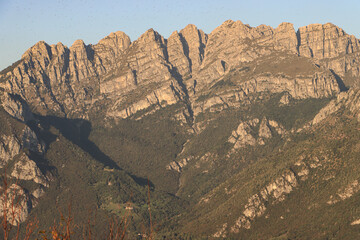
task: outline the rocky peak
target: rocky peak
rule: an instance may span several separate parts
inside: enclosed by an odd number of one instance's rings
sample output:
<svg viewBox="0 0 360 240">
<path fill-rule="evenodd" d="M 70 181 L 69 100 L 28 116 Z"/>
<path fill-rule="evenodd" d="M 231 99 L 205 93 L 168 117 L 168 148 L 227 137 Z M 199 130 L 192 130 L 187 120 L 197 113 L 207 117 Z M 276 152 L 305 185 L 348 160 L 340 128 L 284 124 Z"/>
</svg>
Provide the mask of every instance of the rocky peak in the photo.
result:
<svg viewBox="0 0 360 240">
<path fill-rule="evenodd" d="M 202 62 L 204 56 L 204 52 L 207 40 L 207 36 L 203 31 L 198 29 L 195 25 L 191 24 L 190 24 L 180 31 L 180 38 L 182 42 L 184 49 L 184 51 L 185 55 L 189 58 L 190 66 L 191 70 L 194 71 L 198 70 Z"/>
<path fill-rule="evenodd" d="M 311 57 L 319 59 L 336 57 L 342 54 L 347 53 L 351 53 L 355 51 L 359 51 L 359 41 L 351 37 L 343 30 L 337 26 L 331 23 L 327 23 L 325 24 L 311 24 L 307 26 L 300 27 L 298 31 L 299 43 L 299 53 L 304 56 Z"/>
<path fill-rule="evenodd" d="M 70 48 L 70 49 L 81 48 L 85 48 L 86 45 L 85 44 L 83 40 L 82 39 L 78 39 L 76 40 L 75 40 L 71 47 Z"/>
<path fill-rule="evenodd" d="M 51 49 L 52 55 L 56 55 L 60 56 L 65 54 L 68 50 L 68 48 L 60 42 L 59 42 L 55 45 L 51 45 Z"/>
<path fill-rule="evenodd" d="M 94 51 L 97 58 L 95 58 L 96 64 L 98 66 L 98 72 L 103 73 L 107 70 L 113 69 L 113 68 L 117 67 L 117 64 L 123 56 L 125 51 L 130 47 L 131 42 L 129 37 L 123 32 L 118 31 L 110 34 L 106 37 L 100 40 L 97 44 L 93 46 Z"/>
<path fill-rule="evenodd" d="M 121 31 L 117 31 L 110 34 L 106 37 L 102 39 L 98 42 L 98 44 L 106 46 L 115 50 L 118 50 L 123 51 L 129 47 L 131 43 L 131 41 L 128 35 Z"/>
<path fill-rule="evenodd" d="M 141 71 L 140 69 L 145 68 L 142 66 L 145 62 L 152 61 L 152 65 L 166 64 L 167 56 L 165 45 L 165 39 L 157 32 L 151 28 L 143 34 L 135 41 L 130 45 L 130 50 L 131 54 L 128 57 L 129 65 L 131 69 L 137 71 Z M 155 58 L 157 61 L 154 62 Z"/>
<path fill-rule="evenodd" d="M 275 44 L 281 48 L 284 48 L 297 53 L 297 49 L 298 41 L 295 30 L 292 23 L 283 22 L 274 31 L 274 40 Z"/>
<path fill-rule="evenodd" d="M 210 39 L 215 37 L 220 34 L 221 35 L 230 35 L 230 36 L 239 38 L 243 39 L 247 38 L 251 39 L 255 38 L 253 33 L 254 29 L 248 25 L 243 24 L 240 20 L 236 21 L 231 20 L 227 20 L 220 26 L 210 33 L 209 37 L 209 41 L 211 40 Z"/>
<path fill-rule="evenodd" d="M 177 72 L 181 75 L 184 76 L 190 73 L 191 72 L 190 67 L 190 62 L 188 48 L 187 44 L 177 31 L 174 31 L 170 36 L 167 41 L 167 49 L 169 60 L 174 67 L 175 67 Z"/>
<path fill-rule="evenodd" d="M 75 81 L 81 81 L 83 78 L 84 80 L 96 75 L 97 70 L 94 66 L 92 60 L 93 62 L 94 56 L 94 51 L 91 45 L 87 46 L 84 42 L 83 40 L 76 40 L 73 44 L 69 49 L 70 50 L 69 59 L 69 72 L 67 73 L 71 74 Z"/>
<path fill-rule="evenodd" d="M 154 42 L 158 42 L 164 44 L 164 38 L 156 31 L 152 28 L 148 30 L 137 39 L 134 43 L 136 42 L 138 44 L 144 44 Z"/>
<path fill-rule="evenodd" d="M 40 41 L 38 42 L 24 53 L 22 56 L 22 58 L 31 57 L 42 56 L 46 56 L 50 58 L 51 56 L 50 46 L 44 41 Z"/>
<path fill-rule="evenodd" d="M 35 65 L 36 64 L 40 65 L 42 69 L 45 69 L 48 65 L 50 62 L 52 55 L 51 49 L 49 45 L 44 41 L 40 41 L 37 43 L 29 49 L 22 55 L 22 59 L 24 59 L 27 61 L 35 61 Z"/>
<path fill-rule="evenodd" d="M 250 64 L 256 69 L 255 65 L 266 64 L 256 60 L 268 57 L 284 63 L 281 59 L 299 53 L 303 56 L 320 56 L 324 57 L 359 51 L 359 40 L 346 34 L 333 24 L 313 25 L 302 28 L 296 33 L 291 23 L 282 23 L 275 29 L 266 25 L 261 25 L 255 28 L 238 21 L 228 20 L 208 35 L 194 25 L 190 24 L 180 31 L 173 33 L 167 41 L 153 29 L 149 29 L 134 42 L 124 33 L 120 31 L 109 34 L 95 45 L 86 45 L 82 40 L 78 40 L 69 48 L 60 43 L 50 46 L 42 41 L 37 43 L 23 55 L 23 61 L 8 73 L 7 80 L 1 83 L 6 92 L 18 95 L 29 103 L 29 106 L 40 112 L 50 110 L 67 114 L 71 112 L 83 116 L 93 103 L 101 98 L 99 94 L 104 94 L 108 97 L 116 100 L 116 106 L 122 110 L 129 106 L 124 106 L 144 99 L 129 98 L 125 96 L 128 92 L 137 90 L 141 98 L 145 98 L 151 91 L 163 88 L 166 84 L 171 90 L 177 83 L 182 86 L 176 91 L 180 96 L 189 94 L 199 93 L 221 79 L 234 74 L 233 70 L 242 65 Z M 294 98 L 321 95 L 319 88 L 328 89 L 329 94 L 337 87 L 333 83 L 333 78 L 323 78 L 308 85 L 301 77 L 289 82 L 287 77 L 278 77 L 281 72 L 271 75 L 262 76 L 255 72 L 241 84 L 252 81 L 255 87 L 248 85 L 243 89 L 252 89 L 256 92 L 275 88 L 279 91 L 288 91 Z M 353 71 L 354 76 L 358 76 L 360 63 L 350 56 L 347 60 L 339 59 L 325 66 L 342 76 L 347 71 Z M 277 81 L 281 81 L 283 84 L 280 88 Z M 283 56 L 284 51 L 292 51 Z M 146 84 L 151 84 L 144 91 Z M 332 80 L 329 85 L 327 79 Z M 315 81 L 320 77 L 314 77 Z M 342 46 L 335 51 L 338 46 Z"/>
<path fill-rule="evenodd" d="M 196 32 L 198 31 L 197 27 L 193 24 L 188 24 L 185 28 L 180 31 L 182 34 L 186 34 L 188 32 Z"/>
<path fill-rule="evenodd" d="M 258 26 L 257 25 L 256 30 L 259 32 L 264 36 L 267 37 L 272 37 L 274 33 L 274 29 L 270 26 L 263 24 L 262 24 Z"/>
<path fill-rule="evenodd" d="M 70 58 L 70 59 L 79 58 L 87 58 L 86 50 L 86 46 L 83 40 L 79 39 L 77 40 L 76 40 L 70 48 L 70 53 L 71 51 Z"/>
</svg>

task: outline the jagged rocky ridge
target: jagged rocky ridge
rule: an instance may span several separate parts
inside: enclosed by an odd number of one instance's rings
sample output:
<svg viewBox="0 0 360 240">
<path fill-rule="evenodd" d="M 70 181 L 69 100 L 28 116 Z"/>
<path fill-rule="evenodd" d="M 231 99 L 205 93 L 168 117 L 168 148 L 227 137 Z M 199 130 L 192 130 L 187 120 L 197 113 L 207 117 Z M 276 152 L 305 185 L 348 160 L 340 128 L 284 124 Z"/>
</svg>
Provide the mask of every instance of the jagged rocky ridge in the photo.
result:
<svg viewBox="0 0 360 240">
<path fill-rule="evenodd" d="M 179 104 L 180 109 L 172 113 L 174 118 L 191 127 L 191 134 L 200 134 L 208 125 L 210 121 L 196 121 L 204 112 L 217 113 L 225 109 L 234 109 L 253 104 L 267 94 L 283 94 L 279 105 L 287 105 L 293 101 L 315 98 L 337 97 L 318 113 L 304 128 L 287 130 L 279 123 L 268 117 L 253 118 L 240 122 L 226 138 L 231 148 L 226 159 L 250 147 L 264 146 L 275 137 L 285 139 L 289 134 L 309 129 L 345 107 L 359 118 L 358 90 L 343 91 L 358 84 L 354 79 L 359 78 L 359 40 L 332 24 L 312 24 L 295 31 L 291 23 L 282 23 L 276 28 L 264 25 L 253 28 L 238 21 L 228 20 L 208 35 L 190 24 L 179 32 L 175 31 L 167 40 L 151 28 L 133 43 L 124 32 L 112 33 L 94 45 L 87 45 L 79 39 L 69 48 L 62 44 L 50 45 L 42 41 L 30 48 L 12 68 L 1 72 L 0 77 L 1 104 L 4 111 L 17 120 L 22 127 L 20 132 L 4 134 L 0 140 L 0 159 L 3 165 L 14 159 L 11 177 L 34 182 L 39 187 L 31 193 L 14 185 L 11 189 L 17 188 L 24 197 L 21 203 L 23 210 L 17 222 L 23 222 L 48 186 L 51 176 L 42 170 L 26 150 L 42 155 L 46 152 L 46 147 L 27 124 L 37 121 L 33 113 L 68 118 L 92 119 L 95 114 L 104 120 L 128 118 L 134 116 L 139 119 L 169 105 Z M 282 201 L 316 168 L 318 163 L 299 162 L 277 176 L 257 193 L 253 193 L 243 204 L 243 209 L 236 214 L 236 220 L 219 225 L 217 232 L 210 232 L 215 237 L 223 237 L 244 229 L 250 229 L 253 221 L 265 214 L 268 205 Z M 199 168 L 205 176 L 209 170 L 202 170 L 202 166 L 213 167 L 220 158 L 217 154 L 208 152 L 198 156 L 175 156 L 175 160 L 162 167 L 179 175 L 189 167 Z M 352 185 L 333 194 L 329 204 L 335 203 L 358 191 L 358 183 L 354 181 Z M 181 196 L 186 177 L 180 178 L 177 196 Z M 200 201 L 199 205 L 212 201 L 210 197 Z"/>
<path fill-rule="evenodd" d="M 94 45 L 86 45 L 82 40 L 78 40 L 69 48 L 60 43 L 53 45 L 40 41 L 24 53 L 20 61 L 11 71 L 3 72 L 1 86 L 8 93 L 17 94 L 27 101 L 36 112 L 45 114 L 52 112 L 57 114 L 88 118 L 88 114 L 98 103 L 106 106 L 106 116 L 124 118 L 153 105 L 160 107 L 178 102 L 184 103 L 188 109 L 187 116 L 217 104 L 234 105 L 250 92 L 269 91 L 277 92 L 288 91 L 294 98 L 321 97 L 332 95 L 344 86 L 338 84 L 339 77 L 352 76 L 359 76 L 359 63 L 357 62 L 359 49 L 359 40 L 352 36 L 346 34 L 343 30 L 332 24 L 314 24 L 301 28 L 296 32 L 291 23 L 282 23 L 276 28 L 264 25 L 254 28 L 237 21 L 228 20 L 208 35 L 193 25 L 189 25 L 179 32 L 174 32 L 167 40 L 151 28 L 133 43 L 124 32 L 112 33 Z M 285 74 L 281 70 L 277 72 L 266 71 L 256 72 L 256 68 L 267 63 L 254 62 L 268 56 L 270 61 L 274 53 L 290 54 L 290 57 L 299 56 L 309 60 L 306 67 L 318 67 L 317 71 L 307 74 L 299 69 L 299 73 L 292 76 Z M 244 66 L 253 73 L 241 80 L 234 93 L 223 93 L 216 98 L 199 103 L 195 100 L 212 85 L 232 73 L 236 69 L 247 63 L 254 63 L 253 66 Z M 284 56 L 273 56 L 281 63 L 282 59 L 288 59 Z M 235 97 L 235 102 L 227 100 Z"/>
</svg>

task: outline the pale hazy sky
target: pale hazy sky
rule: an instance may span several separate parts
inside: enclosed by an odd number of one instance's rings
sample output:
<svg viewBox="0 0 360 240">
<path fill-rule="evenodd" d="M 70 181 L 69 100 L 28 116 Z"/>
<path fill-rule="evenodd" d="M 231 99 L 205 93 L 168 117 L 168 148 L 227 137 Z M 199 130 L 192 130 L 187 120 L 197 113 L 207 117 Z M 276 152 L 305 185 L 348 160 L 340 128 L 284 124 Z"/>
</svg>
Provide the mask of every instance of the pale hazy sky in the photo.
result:
<svg viewBox="0 0 360 240">
<path fill-rule="evenodd" d="M 223 0 L 219 1 L 211 0 L 180 0 L 176 1 L 164 0 L 103 0 L 99 1 L 95 0 L 0 0 L 0 70 L 17 61 L 26 50 L 37 42 L 43 40 L 50 44 L 61 42 L 69 47 L 77 39 L 83 39 L 86 44 L 95 43 L 112 32 L 120 30 L 129 35 L 132 41 L 136 39 L 149 28 L 153 28 L 166 38 L 175 30 L 180 30 L 190 23 L 194 24 L 208 33 L 228 19 L 239 20 L 252 26 L 257 26 L 261 24 L 266 24 L 276 28 L 281 22 L 293 22 L 296 28 L 313 23 L 324 23 L 331 22 L 342 28 L 348 33 L 360 38 L 360 1 L 356 0 L 341 1 L 329 0 L 304 0 L 300 1 L 286 0 Z"/>
</svg>

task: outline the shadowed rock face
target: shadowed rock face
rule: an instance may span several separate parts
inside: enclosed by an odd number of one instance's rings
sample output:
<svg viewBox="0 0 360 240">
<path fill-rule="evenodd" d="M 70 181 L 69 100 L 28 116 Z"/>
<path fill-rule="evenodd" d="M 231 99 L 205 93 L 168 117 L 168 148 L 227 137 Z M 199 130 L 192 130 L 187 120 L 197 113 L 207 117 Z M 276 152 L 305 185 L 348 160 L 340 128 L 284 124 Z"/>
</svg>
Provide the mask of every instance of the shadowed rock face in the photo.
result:
<svg viewBox="0 0 360 240">
<path fill-rule="evenodd" d="M 327 96 L 339 91 L 337 84 L 333 79 L 344 77 L 348 72 L 353 76 L 359 76 L 359 40 L 347 34 L 340 28 L 332 24 L 311 24 L 296 31 L 291 23 L 282 23 L 275 29 L 264 24 L 254 28 L 239 21 L 228 20 L 208 35 L 190 24 L 179 32 L 174 32 L 167 40 L 151 28 L 133 43 L 123 31 L 112 33 L 94 45 L 86 45 L 82 40 L 78 40 L 69 48 L 60 43 L 53 45 L 40 41 L 24 53 L 19 64 L 11 70 L 1 75 L 1 86 L 8 93 L 17 94 L 39 113 L 65 115 L 87 118 L 93 104 L 98 102 L 102 104 L 107 116 L 124 118 L 153 105 L 165 106 L 181 101 L 190 112 L 195 99 L 212 84 L 222 79 L 243 64 L 252 63 L 257 67 L 259 60 L 280 53 L 314 59 L 321 67 L 320 73 L 330 68 L 334 74 L 317 74 L 305 80 L 301 79 L 306 75 L 294 69 L 293 76 L 280 85 L 287 85 L 286 81 L 297 81 L 295 85 L 286 87 L 286 91 L 303 98 Z M 244 75 L 242 81 L 256 81 L 254 91 L 272 90 L 272 83 L 279 85 L 279 79 L 275 74 L 269 77 Z"/>
</svg>

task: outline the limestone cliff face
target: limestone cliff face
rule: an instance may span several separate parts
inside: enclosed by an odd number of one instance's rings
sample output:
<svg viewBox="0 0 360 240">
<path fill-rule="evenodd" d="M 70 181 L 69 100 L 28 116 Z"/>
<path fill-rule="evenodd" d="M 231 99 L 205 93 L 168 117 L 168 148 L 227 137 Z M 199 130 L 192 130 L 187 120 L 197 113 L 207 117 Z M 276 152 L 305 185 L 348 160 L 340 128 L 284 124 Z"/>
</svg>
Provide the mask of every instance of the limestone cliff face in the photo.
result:
<svg viewBox="0 0 360 240">
<path fill-rule="evenodd" d="M 180 35 L 184 46 L 185 54 L 189 56 L 188 57 L 190 65 L 190 70 L 196 72 L 200 67 L 202 63 L 204 56 L 204 52 L 207 41 L 207 36 L 203 31 L 198 29 L 195 25 L 189 24 L 184 29 L 180 31 Z"/>
<path fill-rule="evenodd" d="M 276 134 L 280 135 L 284 135 L 286 132 L 285 128 L 280 124 L 273 120 L 268 120 L 265 116 L 260 122 L 257 118 L 243 122 L 238 125 L 237 129 L 233 131 L 231 135 L 228 139 L 228 143 L 234 144 L 232 152 L 237 149 L 242 148 L 246 146 L 254 146 L 257 144 L 261 145 L 265 145 L 265 140 L 272 138 Z M 256 133 L 255 128 L 258 127 L 258 131 Z"/>
<path fill-rule="evenodd" d="M 197 29 L 197 27 L 191 24 L 182 29 L 179 34 L 176 30 L 169 38 L 167 44 L 167 49 L 169 57 L 169 61 L 176 69 L 181 76 L 185 76 L 194 72 L 198 71 L 201 65 L 204 58 L 204 54 L 205 48 L 207 41 L 208 36 L 201 30 Z"/>
<path fill-rule="evenodd" d="M 11 208 L 13 194 L 15 194 L 18 206 L 16 215 L 8 218 L 10 224 L 15 225 L 26 220 L 27 217 L 34 205 L 32 202 L 33 197 L 29 194 L 28 190 L 11 182 L 26 181 L 42 189 L 49 186 L 49 179 L 50 173 L 43 172 L 40 168 L 38 162 L 45 154 L 45 144 L 37 135 L 26 123 L 30 121 L 35 122 L 35 118 L 25 104 L 15 96 L 9 94 L 3 103 L 4 109 L 0 108 L 0 112 L 1 116 L 0 121 L 0 168 L 3 172 L 4 167 L 9 174 L 7 178 L 8 183 L 5 187 L 3 183 L 1 191 L 4 191 L 0 198 L 0 216 L 2 216 L 4 205 L 9 212 Z M 3 197 L 7 194 L 8 198 Z"/>
<path fill-rule="evenodd" d="M 359 77 L 359 58 L 360 42 L 352 35 L 345 34 L 345 31 L 331 23 L 326 24 L 312 24 L 299 28 L 298 32 L 299 46 L 299 54 L 308 57 L 315 59 L 342 76 L 349 72 L 352 76 Z"/>
<path fill-rule="evenodd" d="M 352 89 L 347 92 L 343 92 L 337 96 L 337 98 L 333 100 L 327 105 L 319 111 L 319 112 L 310 123 L 311 125 L 315 125 L 319 123 L 327 117 L 331 115 L 340 110 L 346 109 L 347 110 L 352 114 L 360 121 L 360 92 L 359 88 L 355 88 L 353 89 Z"/>
<path fill-rule="evenodd" d="M 40 41 L 24 53 L 19 63 L 12 69 L 1 74 L 0 86 L 6 93 L 18 95 L 38 113 L 64 115 L 75 117 L 88 118 L 94 103 L 99 102 L 109 117 L 126 117 L 155 104 L 164 106 L 178 102 L 184 103 L 187 109 L 193 109 L 193 100 L 213 84 L 222 79 L 245 63 L 251 63 L 256 67 L 261 67 L 261 59 L 278 54 L 274 59 L 279 59 L 279 53 L 295 56 L 299 55 L 310 59 L 325 69 L 331 69 L 336 77 L 359 76 L 360 70 L 359 51 L 360 42 L 353 36 L 347 35 L 343 30 L 332 24 L 314 24 L 301 28 L 296 32 L 291 23 L 282 23 L 276 28 L 264 25 L 252 27 L 239 21 L 228 20 L 208 35 L 195 26 L 190 24 L 180 31 L 176 31 L 167 40 L 151 28 L 133 43 L 124 32 L 115 32 L 104 38 L 94 45 L 86 45 L 82 40 L 78 40 L 69 48 L 60 43 L 53 45 Z M 337 83 L 330 78 L 317 73 L 310 78 L 293 70 L 296 84 L 286 83 L 276 76 L 269 77 L 259 74 L 246 76 L 242 80 L 248 89 L 253 88 L 254 91 L 281 90 L 288 91 L 294 98 L 323 97 L 338 92 Z M 9 112 L 11 107 L 8 103 Z"/>
<path fill-rule="evenodd" d="M 27 122 L 34 119 L 33 113 L 31 111 L 27 103 L 22 99 L 15 95 L 4 93 L 2 97 L 2 105 L 5 111 L 10 115 L 16 119 L 17 119 L 23 122 Z"/>
<path fill-rule="evenodd" d="M 167 42 L 168 52 L 169 61 L 171 62 L 178 73 L 183 76 L 189 75 L 191 72 L 191 66 L 189 61 L 189 57 L 187 48 L 186 44 L 184 47 L 184 40 L 182 36 L 176 31 L 170 35 L 170 36 Z"/>
<path fill-rule="evenodd" d="M 88 58 L 88 52 L 85 45 L 82 41 L 76 41 L 73 46 L 69 49 L 60 43 L 50 46 L 44 42 L 40 42 L 36 44 L 23 55 L 21 63 L 9 74 L 9 79 L 4 85 L 5 91 L 19 95 L 33 107 L 38 112 L 45 114 L 49 112 L 54 112 L 60 114 L 64 114 L 72 111 L 76 112 L 80 107 L 84 105 L 90 88 L 89 79 L 97 74 L 92 63 Z"/>
<path fill-rule="evenodd" d="M 329 97 L 340 92 L 340 89 L 335 76 L 329 71 L 320 71 L 310 75 L 302 75 L 295 78 L 281 74 L 262 74 L 253 76 L 247 81 L 240 83 L 232 88 L 231 89 L 219 91 L 212 96 L 202 99 L 201 94 L 193 103 L 193 111 L 195 116 L 202 112 L 220 110 L 231 107 L 238 107 L 245 104 L 251 104 L 251 94 L 264 92 L 277 93 L 286 92 L 288 96 L 297 99 L 316 98 Z"/>
<path fill-rule="evenodd" d="M 1 123 L 2 127 L 6 129 L 6 131 L 2 130 L 0 136 L 0 169 L 8 165 L 9 161 L 13 161 L 17 162 L 21 155 L 24 151 L 28 150 L 40 156 L 42 156 L 45 152 L 45 144 L 40 140 L 36 134 L 31 128 L 24 124 L 13 119 L 4 118 Z"/>
<path fill-rule="evenodd" d="M 307 26 L 300 27 L 298 32 L 299 40 L 299 53 L 304 56 L 311 57 L 318 59 L 331 58 L 337 57 L 343 54 L 348 54 L 353 53 L 359 51 L 360 46 L 359 41 L 353 36 L 347 35 L 345 31 L 331 23 L 325 24 L 311 24 Z"/>
<path fill-rule="evenodd" d="M 240 228 L 251 229 L 251 221 L 257 217 L 261 216 L 265 213 L 267 204 L 270 198 L 272 198 L 279 202 L 284 200 L 287 194 L 288 194 L 298 185 L 298 181 L 294 172 L 288 170 L 287 172 L 265 187 L 258 193 L 255 194 L 250 197 L 244 207 L 244 210 L 231 229 L 231 232 L 238 232 Z"/>
<path fill-rule="evenodd" d="M 130 39 L 124 32 L 118 31 L 108 35 L 108 36 L 100 40 L 97 44 L 93 46 L 94 52 L 98 57 L 97 60 L 98 60 L 97 65 L 101 65 L 108 70 L 113 68 L 122 57 L 127 49 L 128 49 L 131 43 Z"/>
<path fill-rule="evenodd" d="M 274 29 L 265 25 L 261 25 L 255 28 L 249 26 L 244 24 L 240 21 L 236 21 L 228 20 L 209 34 L 209 36 L 205 51 L 205 56 L 202 69 L 196 77 L 200 85 L 205 84 L 225 74 L 231 69 L 236 67 L 241 63 L 254 61 L 260 57 L 269 55 L 276 50 L 289 50 L 294 53 L 296 52 L 297 40 L 295 31 L 292 24 L 286 23 L 281 24 L 278 28 Z"/>
<path fill-rule="evenodd" d="M 30 195 L 23 188 L 16 184 L 13 184 L 5 188 L 0 189 L 5 193 L 0 196 L 0 216 L 3 216 L 5 211 L 6 211 L 8 223 L 15 226 L 26 220 L 29 214 L 31 208 L 31 204 Z M 12 206 L 16 204 L 16 213 L 13 215 Z M 15 199 L 17 199 L 15 203 Z"/>
</svg>

